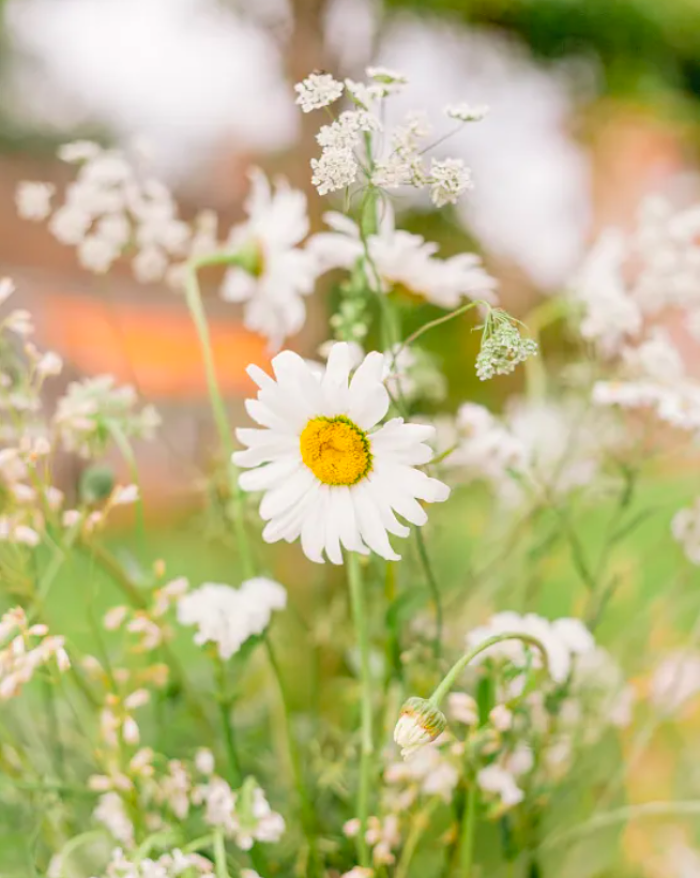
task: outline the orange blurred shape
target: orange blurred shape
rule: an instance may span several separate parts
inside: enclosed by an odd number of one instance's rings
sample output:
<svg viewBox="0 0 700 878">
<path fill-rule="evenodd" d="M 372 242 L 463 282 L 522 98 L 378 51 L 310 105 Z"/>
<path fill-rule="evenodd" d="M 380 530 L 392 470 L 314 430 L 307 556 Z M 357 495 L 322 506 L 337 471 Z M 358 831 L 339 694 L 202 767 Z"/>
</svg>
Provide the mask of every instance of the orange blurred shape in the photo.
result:
<svg viewBox="0 0 700 878">
<path fill-rule="evenodd" d="M 206 395 L 206 384 L 199 342 L 189 314 L 184 309 L 176 309 L 170 305 L 151 302 L 109 302 L 95 298 L 61 294 L 46 297 L 42 303 L 40 333 L 42 346 L 57 350 L 82 373 L 91 374 L 112 373 L 120 382 L 135 383 L 142 394 L 148 397 L 194 398 Z M 248 392 L 253 385 L 244 370 L 252 362 L 265 366 L 269 361 L 264 340 L 248 331 L 235 319 L 215 318 L 209 321 L 211 342 L 219 384 L 224 395 L 238 396 Z"/>
</svg>

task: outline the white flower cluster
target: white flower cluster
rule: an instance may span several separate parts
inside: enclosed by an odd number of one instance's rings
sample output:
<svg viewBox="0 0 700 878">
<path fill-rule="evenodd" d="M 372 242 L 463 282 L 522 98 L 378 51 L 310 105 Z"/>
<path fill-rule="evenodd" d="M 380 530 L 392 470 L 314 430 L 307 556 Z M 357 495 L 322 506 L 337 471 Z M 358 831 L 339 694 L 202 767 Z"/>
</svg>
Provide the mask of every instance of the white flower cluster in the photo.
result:
<svg viewBox="0 0 700 878">
<path fill-rule="evenodd" d="M 396 860 L 395 851 L 399 849 L 402 841 L 402 836 L 400 830 L 400 819 L 398 814 L 391 813 L 381 818 L 373 815 L 369 817 L 365 834 L 365 840 L 372 849 L 372 860 L 375 867 L 380 867 L 394 864 Z M 358 836 L 360 831 L 360 821 L 356 817 L 346 822 L 343 828 L 344 834 L 349 838 L 354 838 Z"/>
<path fill-rule="evenodd" d="M 239 262 L 226 270 L 220 296 L 226 301 L 244 304 L 244 326 L 265 336 L 273 349 L 277 349 L 287 337 L 295 334 L 302 328 L 307 314 L 303 298 L 312 293 L 319 271 L 316 257 L 309 249 L 298 246 L 308 233 L 309 226 L 305 193 L 290 188 L 284 181 L 278 181 L 274 191 L 263 173 L 255 168 L 251 173 L 251 192 L 245 204 L 247 220 L 232 228 L 224 250 L 240 256 Z"/>
<path fill-rule="evenodd" d="M 135 389 L 129 385 L 117 386 L 114 377 L 110 375 L 101 375 L 70 384 L 66 393 L 58 402 L 54 418 L 54 425 L 66 451 L 74 452 L 83 457 L 97 456 L 103 453 L 111 438 L 110 424 L 114 424 L 128 438 L 151 439 L 160 422 L 160 416 L 151 404 L 137 410 L 138 399 Z"/>
<path fill-rule="evenodd" d="M 480 352 L 476 359 L 476 373 L 480 380 L 488 380 L 497 375 L 506 375 L 512 373 L 518 364 L 538 354 L 538 345 L 534 340 L 522 338 L 516 325 L 506 313 L 499 310 L 493 310 L 487 317 L 482 337 Z"/>
<path fill-rule="evenodd" d="M 223 830 L 227 837 L 231 838 L 241 850 L 249 850 L 255 842 L 276 843 L 285 832 L 285 821 L 280 814 L 272 810 L 262 789 L 250 777 L 239 791 L 233 791 L 227 782 L 219 777 L 212 777 L 209 782 L 198 787 L 195 793 L 196 800 L 205 806 L 204 820 L 209 825 Z"/>
<path fill-rule="evenodd" d="M 593 401 L 598 405 L 650 410 L 662 421 L 675 428 L 695 433 L 700 430 L 700 385 L 689 377 L 674 341 L 659 320 L 670 307 L 683 315 L 685 326 L 692 330 L 697 325 L 700 308 L 700 210 L 697 206 L 676 213 L 664 199 L 650 198 L 642 206 L 637 228 L 629 237 L 617 230 L 608 230 L 601 237 L 572 284 L 572 296 L 582 309 L 581 335 L 594 344 L 600 354 L 617 365 L 618 374 L 614 380 L 598 381 L 593 388 Z"/>
<path fill-rule="evenodd" d="M 285 609 L 287 597 L 284 587 L 270 579 L 258 577 L 244 581 L 238 589 L 223 584 L 207 583 L 180 598 L 177 604 L 177 614 L 180 624 L 198 626 L 194 640 L 199 646 L 209 642 L 215 643 L 219 654 L 224 661 L 232 657 L 250 637 L 262 634 L 269 625 L 273 612 Z"/>
<path fill-rule="evenodd" d="M 188 878 L 204 875 L 211 875 L 214 870 L 213 863 L 206 858 L 195 853 L 184 854 L 180 849 L 175 849 L 155 859 L 149 857 L 132 859 L 120 848 L 115 848 L 112 853 L 103 878 L 177 878 L 181 876 Z"/>
<path fill-rule="evenodd" d="M 664 657 L 654 670 L 651 678 L 649 690 L 649 699 L 655 709 L 666 716 L 678 711 L 694 698 L 700 694 L 700 654 L 690 649 L 673 651 Z"/>
<path fill-rule="evenodd" d="M 363 175 L 365 182 L 387 189 L 409 186 L 428 189 L 435 207 L 453 204 L 472 187 L 471 172 L 459 158 L 433 159 L 428 167 L 424 162 L 424 153 L 431 148 L 422 141 L 431 134 L 431 128 L 422 114 L 410 113 L 404 124 L 388 134 L 390 149 L 388 155 L 383 155 L 373 135 L 384 135 L 381 119 L 381 101 L 402 89 L 406 82 L 404 75 L 382 68 L 367 68 L 368 83 L 360 83 L 349 80 L 341 83 L 328 74 L 314 73 L 294 87 L 298 93 L 297 102 L 305 112 L 328 107 L 346 91 L 355 108 L 341 113 L 332 123 L 321 127 L 316 139 L 322 148 L 321 156 L 311 160 L 312 182 L 322 195 L 350 187 Z M 445 116 L 462 124 L 478 121 L 486 115 L 487 108 L 460 105 L 445 108 Z"/>
<path fill-rule="evenodd" d="M 133 252 L 132 269 L 137 280 L 145 284 L 166 279 L 177 287 L 181 284 L 182 261 L 192 255 L 216 249 L 216 220 L 209 211 L 196 217 L 193 228 L 179 217 L 177 205 L 167 187 L 117 149 L 105 149 L 93 142 L 81 141 L 64 145 L 58 152 L 62 160 L 78 167 L 76 179 L 67 186 L 63 203 L 52 212 L 51 199 L 54 189 L 48 183 L 20 182 L 16 195 L 18 211 L 23 218 L 34 221 L 49 219 L 48 226 L 55 238 L 65 245 L 76 247 L 79 262 L 85 269 L 99 274 L 106 273 L 124 253 Z"/>
<path fill-rule="evenodd" d="M 23 686 L 30 681 L 38 669 L 54 662 L 59 671 L 63 672 L 70 668 L 70 661 L 64 646 L 63 636 L 49 635 L 47 626 L 43 624 L 30 624 L 23 609 L 17 607 L 6 612 L 0 619 L 0 702 L 19 696 Z"/>
<path fill-rule="evenodd" d="M 376 271 L 382 292 L 403 288 L 426 299 L 439 307 L 450 309 L 457 307 L 463 299 L 479 299 L 495 304 L 496 281 L 485 271 L 478 256 L 466 252 L 443 260 L 437 256 L 438 245 L 426 241 L 422 236 L 396 229 L 393 211 L 389 203 L 383 207 L 377 233 L 369 236 L 366 243 L 371 263 L 367 270 L 371 279 Z M 325 214 L 324 219 L 332 231 L 319 233 L 310 239 L 308 248 L 317 260 L 320 274 L 339 267 L 350 271 L 365 252 L 359 227 L 345 215 L 333 212 Z"/>
</svg>

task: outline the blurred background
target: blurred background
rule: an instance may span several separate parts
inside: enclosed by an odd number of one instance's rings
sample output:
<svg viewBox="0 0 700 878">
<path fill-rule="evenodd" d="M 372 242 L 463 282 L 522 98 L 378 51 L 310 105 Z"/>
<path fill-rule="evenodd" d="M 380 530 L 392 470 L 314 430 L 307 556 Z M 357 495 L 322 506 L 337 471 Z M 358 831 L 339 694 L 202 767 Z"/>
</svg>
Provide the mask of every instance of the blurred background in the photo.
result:
<svg viewBox="0 0 700 878">
<path fill-rule="evenodd" d="M 167 457 L 156 451 L 147 471 L 156 495 L 170 500 L 173 476 L 184 461 L 196 460 L 207 444 L 208 416 L 198 352 L 183 303 L 167 289 L 136 284 L 125 269 L 96 279 L 78 267 L 73 249 L 60 246 L 43 227 L 16 219 L 13 194 L 19 180 L 50 180 L 61 188 L 71 170 L 55 160 L 56 145 L 79 136 L 122 145 L 146 142 L 157 173 L 172 187 L 186 217 L 205 207 L 219 212 L 223 228 L 239 218 L 251 162 L 288 177 L 294 185 L 310 191 L 309 166 L 318 119 L 300 114 L 292 102 L 292 84 L 317 67 L 358 79 L 369 62 L 405 71 L 411 83 L 395 111 L 421 106 L 434 114 L 451 102 L 488 103 L 492 112 L 480 126 L 468 126 L 449 146 L 472 166 L 477 187 L 454 212 L 433 217 L 424 206 L 403 219 L 409 227 L 441 242 L 445 254 L 476 247 L 501 282 L 504 304 L 521 316 L 541 295 L 559 291 L 597 230 L 608 223 L 630 224 L 642 195 L 659 190 L 682 204 L 697 195 L 700 106 L 700 3 L 696 0 L 567 0 L 270 0 L 3 0 L 0 4 L 0 273 L 11 275 L 40 323 L 39 344 L 57 350 L 70 366 L 65 377 L 111 372 L 157 403 L 164 416 L 173 448 Z M 235 307 L 212 299 L 210 313 L 222 384 L 233 401 L 246 389 L 243 365 L 264 355 L 262 342 L 241 329 Z M 453 403 L 485 392 L 464 382 L 474 345 L 464 325 L 440 340 L 445 370 L 460 381 L 450 394 Z M 324 337 L 323 302 L 296 345 L 310 354 Z M 317 229 L 325 204 L 309 191 L 310 213 Z"/>
</svg>

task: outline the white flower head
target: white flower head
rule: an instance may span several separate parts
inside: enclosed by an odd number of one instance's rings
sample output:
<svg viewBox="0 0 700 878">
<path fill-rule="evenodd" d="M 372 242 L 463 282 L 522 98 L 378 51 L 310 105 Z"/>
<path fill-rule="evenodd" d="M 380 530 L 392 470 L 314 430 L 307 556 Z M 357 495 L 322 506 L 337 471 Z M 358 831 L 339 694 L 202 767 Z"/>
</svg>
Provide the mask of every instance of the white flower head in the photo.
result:
<svg viewBox="0 0 700 878">
<path fill-rule="evenodd" d="M 318 275 L 317 262 L 313 254 L 299 246 L 307 233 L 309 224 L 304 193 L 291 188 L 281 179 L 274 189 L 261 171 L 254 168 L 251 172 L 251 190 L 245 205 L 248 220 L 230 230 L 229 245 L 232 251 L 241 253 L 241 264 L 229 268 L 224 276 L 220 294 L 225 301 L 243 303 L 245 327 L 265 336 L 273 349 L 278 349 L 284 339 L 298 332 L 303 326 L 306 316 L 304 297 L 312 292 Z"/>
<path fill-rule="evenodd" d="M 30 181 L 21 181 L 16 188 L 15 201 L 19 217 L 30 221 L 39 222 L 47 218 L 51 212 L 51 199 L 55 191 L 55 187 L 49 183 Z"/>
<path fill-rule="evenodd" d="M 484 791 L 499 796 L 501 806 L 505 809 L 513 808 L 524 799 L 524 793 L 518 786 L 512 773 L 495 763 L 480 770 L 477 775 L 478 786 Z"/>
<path fill-rule="evenodd" d="M 444 730 L 446 726 L 446 718 L 440 709 L 425 699 L 416 697 L 412 697 L 407 700 L 402 709 L 394 731 L 394 740 L 401 749 L 401 755 L 405 758 L 409 758 L 423 747 L 436 739 Z"/>
<path fill-rule="evenodd" d="M 312 73 L 305 79 L 293 87 L 297 93 L 296 104 L 300 106 L 304 113 L 323 108 L 335 102 L 342 94 L 344 88 L 343 83 L 336 81 L 331 74 L 324 73 Z"/>
<path fill-rule="evenodd" d="M 472 105 L 465 103 L 454 105 L 447 105 L 444 110 L 446 116 L 453 119 L 464 122 L 480 121 L 485 118 L 488 113 L 490 108 L 486 104 Z"/>
<path fill-rule="evenodd" d="M 237 437 L 248 449 L 234 454 L 235 465 L 252 470 L 239 476 L 242 490 L 265 492 L 259 512 L 266 524 L 262 537 L 268 542 L 301 540 L 302 549 L 309 559 L 323 564 L 323 551 L 333 563 L 342 564 L 342 549 L 367 554 L 370 549 L 388 560 L 399 560 L 388 539 L 388 533 L 407 538 L 410 529 L 398 521 L 396 513 L 419 527 L 427 521 L 427 514 L 419 502 L 443 502 L 450 495 L 447 486 L 416 468 L 428 462 L 433 454 L 426 442 L 434 432 L 432 427 L 406 423 L 399 417 L 374 430 L 387 412 L 390 400 L 383 379 L 386 358 L 375 351 L 367 355 L 350 380 L 350 351 L 346 343 L 338 343 L 331 349 L 325 369 L 321 373 L 292 351 L 283 351 L 272 360 L 274 379 L 254 365 L 247 370 L 260 389 L 256 400 L 247 400 L 247 411 L 262 429 L 238 429 Z"/>
<path fill-rule="evenodd" d="M 431 198 L 436 207 L 442 207 L 448 204 L 455 204 L 463 193 L 473 188 L 473 184 L 470 169 L 466 167 L 461 159 L 448 158 L 444 160 L 432 159 L 429 178 Z"/>
<path fill-rule="evenodd" d="M 317 189 L 319 195 L 325 195 L 331 192 L 347 188 L 356 180 L 359 167 L 352 149 L 347 147 L 325 148 L 320 158 L 312 158 L 310 163 L 313 172 L 312 183 Z"/>
<path fill-rule="evenodd" d="M 488 318 L 480 350 L 476 360 L 476 372 L 481 381 L 487 380 L 497 375 L 506 375 L 512 373 L 518 364 L 538 354 L 538 344 L 532 339 L 522 338 L 515 323 L 502 311 L 492 311 Z"/>
<path fill-rule="evenodd" d="M 238 589 L 225 584 L 207 583 L 180 598 L 177 604 L 178 621 L 183 625 L 197 625 L 195 641 L 199 646 L 209 642 L 215 643 L 221 659 L 228 660 L 252 636 L 261 634 L 269 626 L 273 611 L 283 610 L 286 605 L 286 591 L 278 582 L 261 577 L 246 580 Z"/>
</svg>

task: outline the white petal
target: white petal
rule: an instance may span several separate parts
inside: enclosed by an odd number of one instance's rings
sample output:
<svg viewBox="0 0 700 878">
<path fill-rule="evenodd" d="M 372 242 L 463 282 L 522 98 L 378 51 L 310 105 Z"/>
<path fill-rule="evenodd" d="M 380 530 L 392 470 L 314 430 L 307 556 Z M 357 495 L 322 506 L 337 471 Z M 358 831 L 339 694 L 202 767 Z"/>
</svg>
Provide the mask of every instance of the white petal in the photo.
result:
<svg viewBox="0 0 700 878">
<path fill-rule="evenodd" d="M 383 526 L 391 534 L 404 538 L 410 536 L 410 529 L 404 525 L 398 522 L 392 510 L 389 502 L 381 487 L 381 483 L 377 483 L 370 475 L 364 482 L 365 489 L 371 496 L 381 520 Z"/>
<path fill-rule="evenodd" d="M 331 501 L 333 508 L 333 513 L 336 519 L 342 544 L 347 550 L 367 554 L 368 550 L 362 542 L 357 523 L 351 495 L 351 489 L 347 486 L 336 486 L 331 493 Z"/>
<path fill-rule="evenodd" d="M 289 457 L 274 462 L 239 474 L 239 485 L 242 490 L 248 492 L 262 491 L 273 487 L 291 475 L 300 464 L 299 460 Z"/>
<path fill-rule="evenodd" d="M 332 489 L 328 486 L 321 487 L 321 493 L 326 495 L 324 500 L 325 506 L 325 547 L 326 555 L 333 564 L 342 565 L 343 561 L 342 553 L 340 543 L 340 523 L 338 517 L 338 510 L 337 505 L 333 502 Z"/>
<path fill-rule="evenodd" d="M 300 461 L 298 469 L 291 475 L 286 478 L 276 487 L 268 491 L 262 499 L 259 510 L 260 517 L 265 521 L 282 515 L 285 511 L 298 503 L 304 496 L 315 479 L 314 474 Z"/>
<path fill-rule="evenodd" d="M 325 519 L 327 495 L 322 491 L 325 486 L 321 486 L 317 496 L 303 523 L 301 533 L 301 543 L 304 554 L 312 561 L 316 563 L 325 563 L 322 553 L 324 547 L 325 533 Z"/>
<path fill-rule="evenodd" d="M 373 502 L 371 495 L 367 493 L 364 484 L 360 481 L 351 491 L 351 495 L 361 536 L 363 540 L 369 547 L 374 552 L 387 560 L 400 560 L 400 556 L 395 553 L 390 544 L 379 514 Z"/>
<path fill-rule="evenodd" d="M 355 372 L 350 383 L 350 403 L 348 411 L 349 417 L 363 429 L 368 429 L 375 425 L 387 412 L 390 401 L 388 393 L 382 382 L 382 378 L 384 366 L 384 356 L 377 352 L 370 352 Z"/>
</svg>

